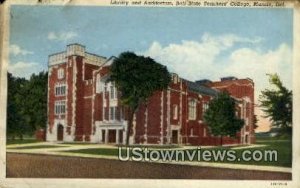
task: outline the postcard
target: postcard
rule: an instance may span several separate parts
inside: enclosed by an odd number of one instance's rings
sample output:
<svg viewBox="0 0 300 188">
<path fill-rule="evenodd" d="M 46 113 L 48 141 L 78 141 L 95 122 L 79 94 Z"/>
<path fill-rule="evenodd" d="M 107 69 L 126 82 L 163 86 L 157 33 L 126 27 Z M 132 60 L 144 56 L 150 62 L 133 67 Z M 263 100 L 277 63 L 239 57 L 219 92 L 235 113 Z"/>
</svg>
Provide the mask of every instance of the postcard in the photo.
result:
<svg viewBox="0 0 300 188">
<path fill-rule="evenodd" d="M 1 8 L 1 62 L 0 66 L 1 144 L 0 187 L 141 187 L 185 186 L 198 187 L 299 187 L 300 157 L 299 141 L 300 86 L 298 81 L 299 67 L 299 1 L 175 0 L 108 0 L 99 2 L 69 1 L 62 0 L 50 1 L 23 1 L 13 0 L 4 2 Z"/>
</svg>

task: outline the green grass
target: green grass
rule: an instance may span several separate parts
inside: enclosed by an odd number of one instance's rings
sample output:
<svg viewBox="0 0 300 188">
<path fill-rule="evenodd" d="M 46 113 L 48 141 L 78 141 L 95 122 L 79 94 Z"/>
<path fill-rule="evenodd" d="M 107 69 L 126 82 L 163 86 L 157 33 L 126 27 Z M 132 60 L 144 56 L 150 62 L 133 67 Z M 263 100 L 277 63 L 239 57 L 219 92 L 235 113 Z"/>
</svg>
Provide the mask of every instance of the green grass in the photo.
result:
<svg viewBox="0 0 300 188">
<path fill-rule="evenodd" d="M 82 142 L 62 142 L 64 143 L 59 143 L 61 144 L 74 145 L 97 145 L 97 143 Z"/>
<path fill-rule="evenodd" d="M 114 148 L 98 148 L 94 149 L 95 148 L 91 149 L 87 149 L 73 150 L 71 150 L 65 152 L 78 153 L 86 154 L 99 155 L 116 156 L 118 156 L 118 149 Z"/>
<path fill-rule="evenodd" d="M 6 145 L 19 144 L 24 144 L 35 143 L 42 142 L 34 139 L 22 139 L 24 140 L 17 139 L 13 140 L 9 139 L 6 141 Z"/>
<path fill-rule="evenodd" d="M 227 160 L 221 161 L 211 161 L 209 162 L 228 163 L 237 164 L 256 165 L 271 166 L 292 167 L 292 144 L 291 140 L 282 140 L 278 141 L 272 139 L 268 140 L 259 140 L 258 144 L 267 145 L 265 146 L 256 148 L 252 148 L 246 149 L 251 152 L 258 150 L 262 152 L 269 150 L 277 150 L 277 155 L 278 161 L 257 161 L 259 162 L 253 161 L 231 161 Z M 72 150 L 67 152 L 99 155 L 114 156 L 118 156 L 118 148 L 95 148 L 91 149 Z M 225 152 L 236 147 L 232 146 L 230 147 L 223 147 L 205 148 L 201 149 L 202 154 L 204 150 L 213 151 L 211 150 Z M 235 150 L 237 159 L 242 157 L 242 153 L 245 149 L 237 149 Z M 169 148 L 153 148 L 146 146 L 151 150 L 156 150 L 171 149 Z M 122 156 L 125 156 L 125 151 L 123 148 L 122 152 Z M 187 161 L 188 157 L 186 154 L 185 158 Z M 197 161 L 197 157 L 195 157 L 194 160 Z M 132 156 L 132 152 L 128 155 Z M 175 155 L 172 159 L 175 160 Z M 188 149 L 192 151 L 194 149 Z M 180 156 L 178 160 L 181 160 Z M 145 145 L 141 147 L 146 147 Z M 236 146 L 239 147 L 241 146 Z"/>
<path fill-rule="evenodd" d="M 36 145 L 32 146 L 28 146 L 14 147 L 12 147 L 8 148 L 11 149 L 18 149 L 22 150 L 27 149 L 42 149 L 51 148 L 55 148 L 68 147 L 68 146 L 52 145 Z"/>
<path fill-rule="evenodd" d="M 265 160 L 259 161 L 253 161 L 255 160 L 247 161 L 242 161 L 244 160 L 238 161 L 230 161 L 226 160 L 223 162 L 229 163 L 240 164 L 255 165 L 272 166 L 291 167 L 292 165 L 292 143 L 290 140 L 280 141 L 267 140 L 265 141 L 260 141 L 259 144 L 266 145 L 265 147 L 254 148 L 244 149 L 240 149 L 236 150 L 236 154 L 237 158 L 241 158 L 242 154 L 245 150 L 253 152 L 258 150 L 262 152 L 263 153 L 268 150 L 271 151 L 276 150 L 277 152 L 277 161 L 263 161 Z M 221 162 L 219 161 L 214 161 L 217 162 Z"/>
</svg>

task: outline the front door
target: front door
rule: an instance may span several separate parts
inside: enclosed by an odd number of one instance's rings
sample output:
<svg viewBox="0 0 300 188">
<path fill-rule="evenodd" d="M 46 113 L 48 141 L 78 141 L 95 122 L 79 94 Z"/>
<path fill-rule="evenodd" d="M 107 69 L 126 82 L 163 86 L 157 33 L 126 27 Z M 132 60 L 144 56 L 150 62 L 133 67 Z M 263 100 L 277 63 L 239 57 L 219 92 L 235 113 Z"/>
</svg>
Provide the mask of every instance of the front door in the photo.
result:
<svg viewBox="0 0 300 188">
<path fill-rule="evenodd" d="M 109 136 L 108 134 L 109 139 L 108 142 L 111 143 L 116 143 L 116 130 L 108 130 L 109 132 L 108 131 Z"/>
<path fill-rule="evenodd" d="M 178 130 L 172 130 L 172 143 L 174 144 L 178 144 Z"/>
<path fill-rule="evenodd" d="M 57 128 L 57 140 L 59 141 L 63 141 L 63 132 L 64 130 L 63 125 L 59 124 Z"/>
</svg>

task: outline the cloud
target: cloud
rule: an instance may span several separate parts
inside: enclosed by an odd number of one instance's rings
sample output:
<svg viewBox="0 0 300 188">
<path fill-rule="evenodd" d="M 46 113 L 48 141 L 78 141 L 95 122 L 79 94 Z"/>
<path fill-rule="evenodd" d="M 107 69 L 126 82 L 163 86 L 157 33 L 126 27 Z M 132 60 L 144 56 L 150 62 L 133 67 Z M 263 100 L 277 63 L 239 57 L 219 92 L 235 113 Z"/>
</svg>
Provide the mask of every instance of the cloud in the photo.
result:
<svg viewBox="0 0 300 188">
<path fill-rule="evenodd" d="M 238 49 L 231 53 L 229 59 L 230 62 L 228 67 L 224 71 L 225 73 L 239 77 L 248 77 L 252 78 L 255 82 L 257 90 L 256 89 L 256 94 L 257 98 L 263 88 L 269 87 L 268 78 L 266 75 L 268 73 L 278 73 L 285 86 L 291 89 L 292 87 L 292 50 L 288 45 L 283 43 L 275 49 L 270 51 L 264 52 L 257 50 L 248 48 L 244 48 Z"/>
<path fill-rule="evenodd" d="M 26 50 L 21 48 L 20 46 L 13 44 L 9 46 L 9 52 L 14 55 L 24 55 L 33 54 L 33 52 L 29 51 Z"/>
<path fill-rule="evenodd" d="M 72 31 L 68 31 L 70 32 L 50 32 L 48 33 L 48 37 L 46 37 L 50 40 L 55 41 L 63 41 L 65 42 L 78 36 L 78 34 Z"/>
<path fill-rule="evenodd" d="M 259 37 L 253 38 L 244 38 L 231 34 L 224 35 L 218 36 L 213 36 L 207 33 L 202 36 L 201 41 L 183 41 L 179 44 L 170 44 L 164 47 L 158 42 L 154 41 L 149 48 L 145 51 L 139 53 L 148 56 L 150 56 L 168 67 L 170 71 L 179 73 L 183 77 L 191 80 L 195 80 L 204 78 L 217 79 L 219 78 L 223 69 L 225 65 L 219 57 L 221 53 L 233 47 L 237 43 L 244 43 L 255 44 L 259 43 L 263 40 Z"/>
<path fill-rule="evenodd" d="M 190 80 L 209 79 L 216 81 L 225 76 L 234 76 L 240 78 L 252 78 L 255 84 L 255 102 L 258 103 L 258 97 L 262 90 L 269 87 L 267 73 L 278 73 L 284 83 L 290 90 L 292 87 L 292 51 L 291 47 L 284 43 L 280 44 L 277 48 L 267 51 L 260 51 L 263 39 L 259 37 L 249 38 L 245 38 L 230 34 L 217 36 L 213 36 L 205 33 L 199 41 L 183 41 L 177 44 L 168 44 L 167 46 L 163 46 L 158 42 L 154 41 L 146 51 L 137 53 L 139 54 L 152 57 L 157 61 L 167 66 L 169 71 L 177 73 L 182 77 Z M 259 125 L 268 124 L 268 121 L 260 117 Z M 255 114 L 262 115 L 261 109 L 257 109 Z"/>
<path fill-rule="evenodd" d="M 34 73 L 38 73 L 44 69 L 42 65 L 38 63 L 32 62 L 24 62 L 20 61 L 18 62 L 13 64 L 9 64 L 8 68 L 8 72 L 12 73 L 15 76 L 28 78 L 27 79 Z"/>
</svg>

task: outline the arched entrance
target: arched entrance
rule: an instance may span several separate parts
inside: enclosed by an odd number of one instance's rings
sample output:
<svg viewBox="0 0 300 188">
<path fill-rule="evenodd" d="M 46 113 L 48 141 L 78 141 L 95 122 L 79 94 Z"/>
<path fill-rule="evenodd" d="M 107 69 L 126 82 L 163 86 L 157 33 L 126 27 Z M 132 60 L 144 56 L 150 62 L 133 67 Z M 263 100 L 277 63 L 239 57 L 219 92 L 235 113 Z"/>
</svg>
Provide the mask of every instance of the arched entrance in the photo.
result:
<svg viewBox="0 0 300 188">
<path fill-rule="evenodd" d="M 59 124 L 58 123 L 57 132 L 57 141 L 63 141 L 63 133 L 64 129 L 63 125 Z"/>
</svg>

